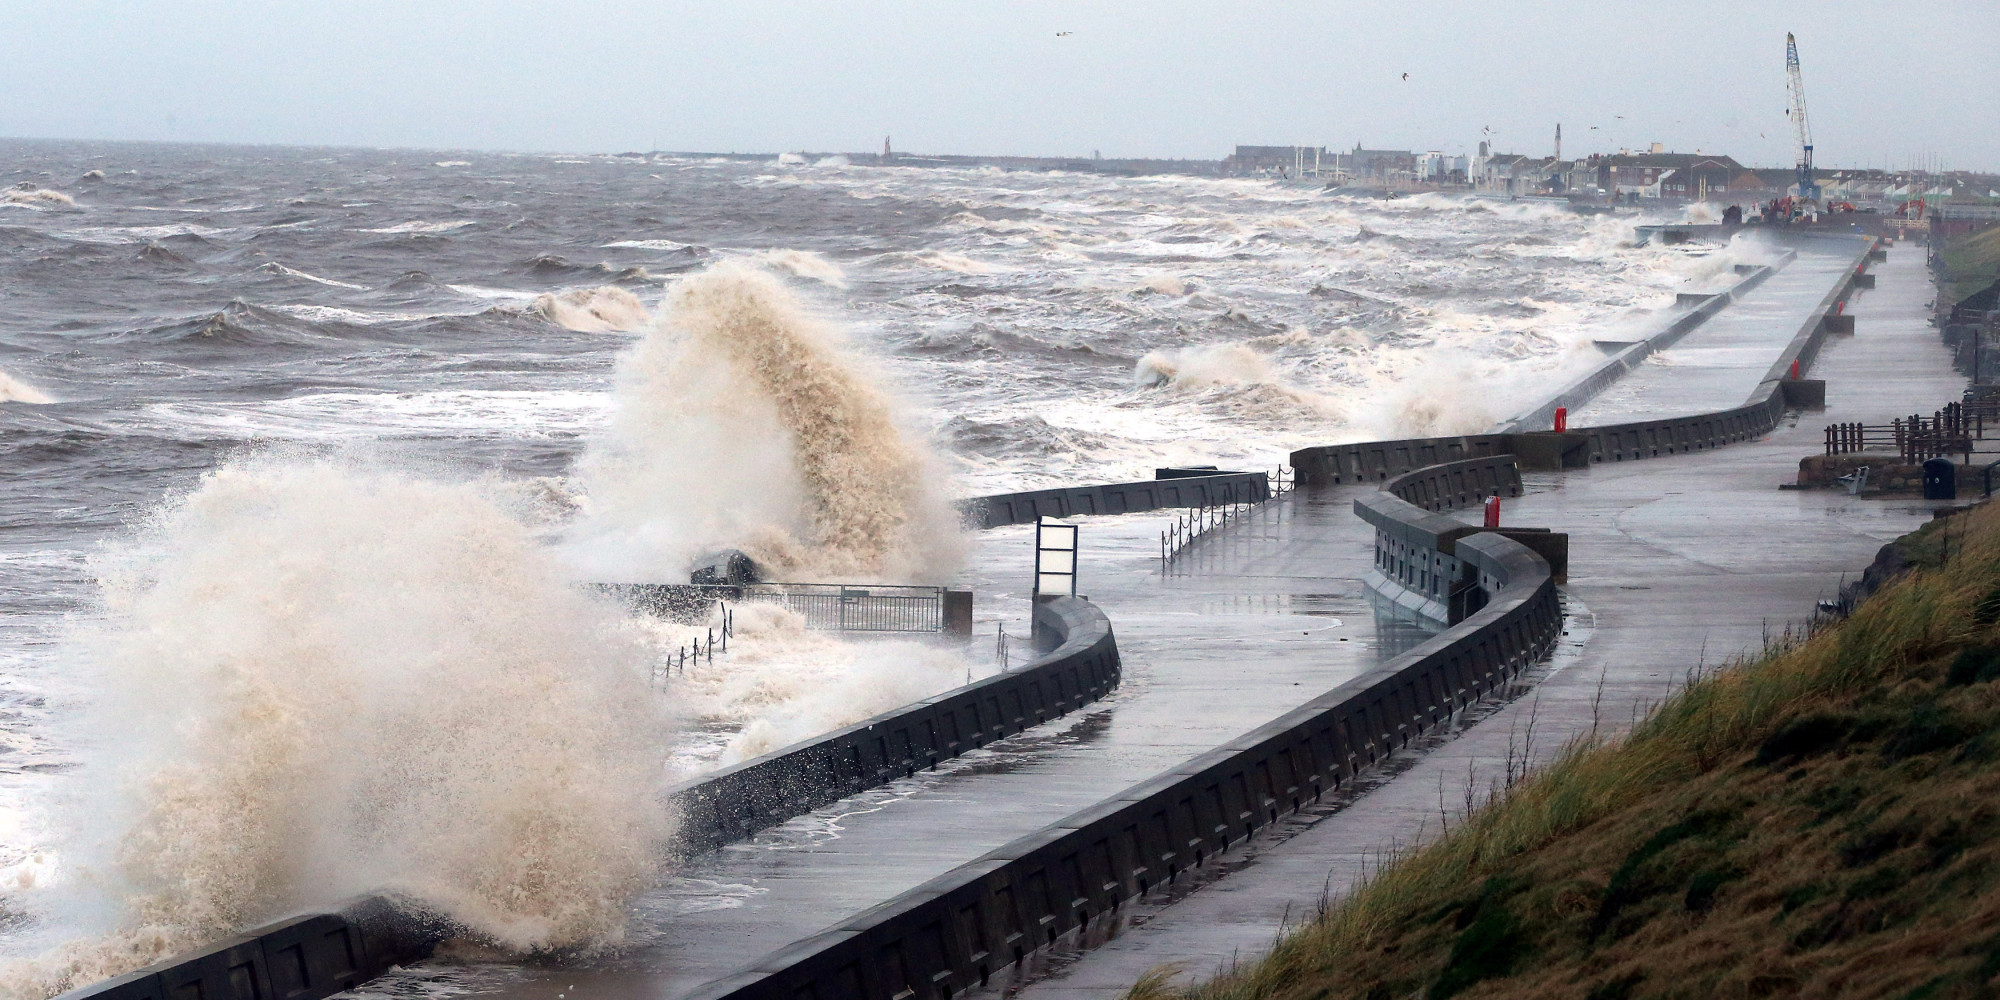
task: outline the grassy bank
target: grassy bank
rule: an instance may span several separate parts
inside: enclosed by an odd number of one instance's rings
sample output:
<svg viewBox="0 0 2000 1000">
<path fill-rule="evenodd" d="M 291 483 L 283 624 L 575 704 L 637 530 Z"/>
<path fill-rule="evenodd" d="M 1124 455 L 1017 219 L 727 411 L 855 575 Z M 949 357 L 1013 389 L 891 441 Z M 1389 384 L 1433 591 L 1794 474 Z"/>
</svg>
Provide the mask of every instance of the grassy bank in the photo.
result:
<svg viewBox="0 0 2000 1000">
<path fill-rule="evenodd" d="M 1951 240 L 1942 253 L 1947 276 L 1940 288 L 1947 303 L 1956 303 L 1993 283 L 2000 268 L 2000 226 Z"/>
<path fill-rule="evenodd" d="M 1995 995 L 2000 975 L 2000 504 L 1931 525 L 1903 547 L 1919 569 L 1866 601 L 1847 622 L 1763 657 L 1697 678 L 1620 742 L 1579 747 L 1437 841 L 1392 863 L 1367 885 L 1239 972 L 1182 992 L 1151 976 L 1132 991 L 1140 999 L 1562 997 L 1580 1000 L 1795 996 L 1947 998 Z"/>
</svg>

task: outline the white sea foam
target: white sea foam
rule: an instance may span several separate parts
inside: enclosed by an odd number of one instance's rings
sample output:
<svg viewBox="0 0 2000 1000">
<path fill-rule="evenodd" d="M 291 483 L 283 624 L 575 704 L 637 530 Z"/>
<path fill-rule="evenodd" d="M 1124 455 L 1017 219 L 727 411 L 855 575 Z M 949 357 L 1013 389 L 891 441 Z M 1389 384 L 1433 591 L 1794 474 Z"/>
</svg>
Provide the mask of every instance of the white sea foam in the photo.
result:
<svg viewBox="0 0 2000 1000">
<path fill-rule="evenodd" d="M 726 263 L 675 285 L 664 308 L 663 322 L 620 359 L 611 425 L 578 462 L 590 499 L 590 513 L 577 527 L 572 555 L 598 579 L 678 580 L 692 558 L 718 547 L 740 547 L 779 573 L 797 579 L 936 580 L 951 571 L 959 551 L 956 523 L 925 450 L 899 426 L 890 400 L 866 373 L 866 367 L 775 278 L 746 264 Z"/>
<path fill-rule="evenodd" d="M 11 402 L 34 404 L 47 404 L 55 401 L 53 397 L 36 387 L 4 371 L 0 371 L 0 403 Z"/>
<path fill-rule="evenodd" d="M 575 591 L 521 525 L 476 484 L 429 481 L 356 461 L 272 454 L 233 461 L 163 508 L 136 537 L 101 557 L 106 615 L 73 649 L 103 693 L 89 711 L 87 765 L 77 773 L 54 850 L 59 879 L 13 901 L 37 911 L 64 913 L 94 933 L 0 972 L 0 995 L 33 998 L 120 973 L 261 921 L 382 889 L 408 894 L 492 945 L 515 952 L 603 946 L 619 940 L 628 898 L 651 881 L 670 821 L 657 797 L 666 729 L 648 689 L 649 653 L 611 611 Z"/>
</svg>

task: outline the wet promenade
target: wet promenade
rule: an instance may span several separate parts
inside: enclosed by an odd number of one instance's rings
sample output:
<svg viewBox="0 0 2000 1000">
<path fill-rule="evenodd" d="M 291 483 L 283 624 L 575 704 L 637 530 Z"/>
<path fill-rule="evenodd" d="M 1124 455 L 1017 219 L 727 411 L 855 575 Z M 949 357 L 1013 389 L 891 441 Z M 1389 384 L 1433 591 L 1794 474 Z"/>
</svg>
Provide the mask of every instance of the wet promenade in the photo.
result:
<svg viewBox="0 0 2000 1000">
<path fill-rule="evenodd" d="M 1351 493 L 1289 495 L 1190 545 L 1162 572 L 1157 535 L 1170 519 L 1153 513 L 1083 521 L 1080 590 L 1105 609 L 1117 633 L 1125 671 L 1121 688 L 1103 702 L 927 772 L 801 817 L 752 840 L 690 860 L 660 889 L 641 900 L 628 948 L 576 968 L 477 966 L 403 975 L 440 977 L 444 985 L 543 1000 L 563 991 L 571 998 L 674 997 L 1227 741 L 1422 640 L 1427 633 L 1389 620 L 1378 623 L 1358 579 L 1372 561 L 1373 531 L 1351 514 Z M 981 620 L 1000 612 L 1010 619 L 1016 662 L 1029 655 L 1025 641 L 1033 527 L 1020 526 L 983 532 L 967 583 L 978 589 Z M 399 980 L 391 976 L 363 992 L 397 992 Z M 990 622 L 974 642 L 993 643 Z"/>
<path fill-rule="evenodd" d="M 1312 913 L 1324 889 L 1337 896 L 1356 883 L 1385 851 L 1437 833 L 1444 816 L 1461 813 L 1468 784 L 1480 793 L 1500 778 L 1506 757 L 1524 743 L 1531 714 L 1538 757 L 1594 725 L 1615 731 L 1682 680 L 1691 667 L 1757 652 L 1766 636 L 1808 616 L 1816 603 L 1866 566 L 1881 545 L 1930 519 L 1935 505 L 1914 500 L 1860 500 L 1835 491 L 1780 491 L 1777 484 L 1794 480 L 1799 458 L 1820 452 L 1825 424 L 1929 411 L 1957 396 L 1963 385 L 1927 316 L 1932 293 L 1920 246 L 1905 246 L 1872 268 L 1879 286 L 1849 300 L 1858 333 L 1828 341 L 1810 375 L 1828 381 L 1828 409 L 1800 414 L 1761 440 L 1702 453 L 1528 476 L 1529 495 L 1507 505 L 1505 521 L 1571 533 L 1568 587 L 1574 633 L 1588 629 L 1588 641 L 1559 658 L 1533 692 L 1425 754 L 1391 781 L 1283 841 L 1253 848 L 1239 870 L 1169 907 L 1137 910 L 1141 923 L 1025 990 L 1028 997 L 1116 996 L 1150 968 L 1173 962 L 1193 977 L 1266 951 L 1282 924 Z M 1783 331 L 1760 361 L 1745 357 L 1739 368 L 1764 372 L 1802 319 L 1771 307 L 1764 320 Z M 1817 293 L 1802 286 L 1789 294 L 1816 300 L 1832 282 L 1830 273 Z M 1734 398 L 1723 398 L 1716 408 L 1741 403 L 1755 378 Z"/>
</svg>

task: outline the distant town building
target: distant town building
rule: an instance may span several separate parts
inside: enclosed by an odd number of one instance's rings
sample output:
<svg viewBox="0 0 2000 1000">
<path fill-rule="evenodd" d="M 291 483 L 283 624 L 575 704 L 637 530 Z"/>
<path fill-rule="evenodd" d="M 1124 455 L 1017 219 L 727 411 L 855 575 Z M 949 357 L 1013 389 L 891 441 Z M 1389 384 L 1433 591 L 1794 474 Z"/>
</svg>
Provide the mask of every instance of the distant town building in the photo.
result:
<svg viewBox="0 0 2000 1000">
<path fill-rule="evenodd" d="M 1656 152 L 1638 153 L 1621 152 L 1617 154 L 1590 157 L 1596 175 L 1592 184 L 1597 190 L 1612 196 L 1635 196 L 1647 199 L 1695 200 L 1750 190 L 1763 190 L 1769 186 L 1766 180 L 1728 156 Z"/>
<path fill-rule="evenodd" d="M 1227 175 L 1244 176 L 1264 175 L 1289 177 L 1298 171 L 1311 176 L 1317 170 L 1332 170 L 1332 158 L 1324 147 L 1294 146 L 1237 145 L 1232 155 L 1223 161 L 1222 172 Z"/>
</svg>

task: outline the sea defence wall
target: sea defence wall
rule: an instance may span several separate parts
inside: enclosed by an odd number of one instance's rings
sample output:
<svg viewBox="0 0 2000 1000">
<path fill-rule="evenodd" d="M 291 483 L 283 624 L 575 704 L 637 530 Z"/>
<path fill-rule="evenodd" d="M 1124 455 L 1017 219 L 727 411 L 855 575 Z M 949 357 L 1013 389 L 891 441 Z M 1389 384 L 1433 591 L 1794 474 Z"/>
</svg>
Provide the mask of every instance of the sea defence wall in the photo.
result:
<svg viewBox="0 0 2000 1000">
<path fill-rule="evenodd" d="M 442 935 L 441 927 L 384 897 L 369 897 L 333 912 L 296 916 L 220 941 L 187 955 L 67 993 L 64 997 L 100 1000 L 317 1000 L 354 988 L 400 964 L 426 957 Z"/>
<path fill-rule="evenodd" d="M 1543 404 L 1504 425 L 1503 431 L 1513 432 L 1552 426 L 1556 409 L 1578 410 L 1656 352 L 1668 348 L 1795 259 L 1796 251 L 1788 250 L 1772 265 L 1736 265 L 1738 281 L 1726 290 L 1714 294 L 1680 296 L 1679 304 L 1693 306 L 1658 331 L 1640 340 L 1622 344 L 1599 342 L 1599 347 L 1613 351 L 1598 367 L 1570 383 Z"/>
<path fill-rule="evenodd" d="M 1036 635 L 1055 646 L 1019 669 L 998 674 L 855 724 L 691 780 L 669 792 L 680 820 L 677 843 L 681 853 L 695 853 L 732 842 L 847 796 L 926 769 L 978 747 L 1072 712 L 1109 694 L 1121 680 L 1121 664 L 1111 624 L 1098 607 L 1080 598 L 1062 597 L 1038 603 L 1033 610 Z"/>
<path fill-rule="evenodd" d="M 1166 475 L 1154 480 L 1030 491 L 974 498 L 960 503 L 968 526 L 981 529 L 1035 522 L 1041 518 L 1133 513 L 1166 508 L 1184 508 L 1260 502 L 1272 496 L 1267 472 L 1224 472 L 1211 475 Z"/>
<path fill-rule="evenodd" d="M 1111 623 L 1096 606 L 1080 598 L 1062 597 L 1038 603 L 1033 612 L 1037 642 L 1050 648 L 1022 668 L 983 679 L 908 706 L 685 782 L 667 793 L 679 820 L 675 850 L 693 854 L 737 840 L 852 794 L 927 769 L 970 750 L 1066 714 L 1104 697 L 1120 683 L 1122 669 Z M 69 1000 L 315 1000 L 356 987 L 400 964 L 426 957 L 450 928 L 415 907 L 383 897 L 371 897 L 334 912 L 299 915 L 138 971 L 62 995 Z"/>
<path fill-rule="evenodd" d="M 1802 372 L 1809 369 L 1825 339 L 1834 329 L 1851 333 L 1851 323 L 1834 310 L 1858 284 L 1861 269 L 1876 243 L 1872 237 L 1829 235 L 1810 238 L 1851 241 L 1854 252 L 1844 278 L 1835 283 L 1805 321 L 1743 405 L 1722 411 L 1554 432 L 1514 432 L 1359 443 L 1308 448 L 1293 452 L 1290 459 L 1302 486 L 1322 486 L 1386 480 L 1432 465 L 1512 453 L 1527 468 L 1572 468 L 1600 462 L 1633 460 L 1709 449 L 1754 438 L 1774 428 L 1787 408 L 1824 402 L 1824 387 L 1819 383 L 1789 377 L 1794 360 Z"/>
<path fill-rule="evenodd" d="M 1507 454 L 1447 463 L 1415 470 L 1386 482 L 1380 492 L 1365 495 L 1354 500 L 1354 513 L 1376 529 L 1374 560 L 1363 581 L 1371 590 L 1408 612 L 1441 624 L 1457 623 L 1483 604 L 1485 598 L 1473 563 L 1459 555 L 1457 543 L 1461 538 L 1489 530 L 1437 513 L 1476 505 L 1489 496 L 1520 496 L 1521 479 L 1514 455 Z"/>
<path fill-rule="evenodd" d="M 1457 554 L 1490 592 L 1488 602 L 1465 622 L 1229 743 L 947 873 L 693 993 L 703 1000 L 888 1000 L 907 997 L 942 1000 L 989 983 L 993 975 L 1038 951 L 1108 925 L 1128 900 L 1162 888 L 1341 785 L 1498 688 L 1545 654 L 1561 631 L 1561 611 L 1548 565 L 1530 550 L 1500 535 L 1480 534 L 1457 540 Z M 1434 515 L 1386 493 L 1386 514 L 1419 523 Z"/>
</svg>

